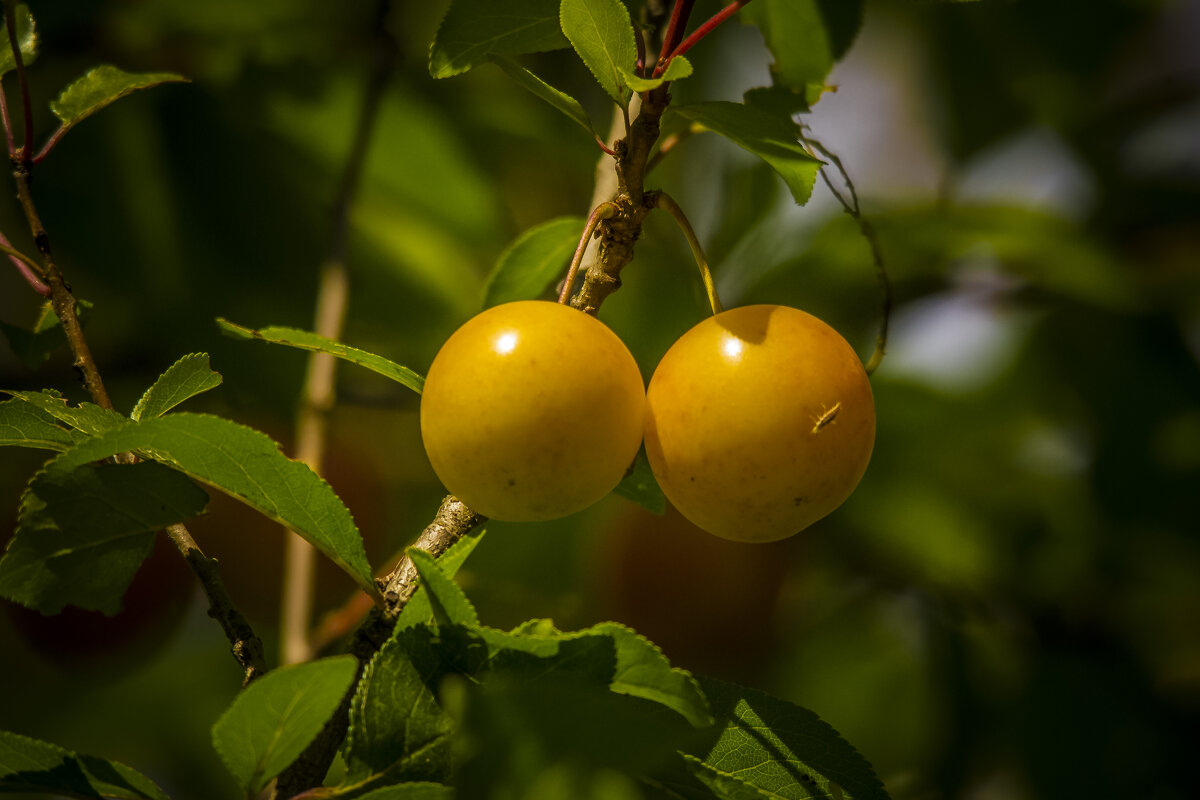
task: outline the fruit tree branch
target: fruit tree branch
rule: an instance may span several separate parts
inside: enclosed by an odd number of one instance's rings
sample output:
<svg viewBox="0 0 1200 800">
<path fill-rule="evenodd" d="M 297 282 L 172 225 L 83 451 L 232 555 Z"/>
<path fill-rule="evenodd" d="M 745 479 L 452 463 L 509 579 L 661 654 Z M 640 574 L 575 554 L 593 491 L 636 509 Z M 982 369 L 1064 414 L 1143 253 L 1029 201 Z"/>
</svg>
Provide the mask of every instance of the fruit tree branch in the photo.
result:
<svg viewBox="0 0 1200 800">
<path fill-rule="evenodd" d="M 32 127 L 29 92 L 19 46 L 15 34 L 13 2 L 5 0 L 5 18 L 9 35 L 9 44 L 16 63 L 25 114 L 24 144 L 12 154 L 13 174 L 19 202 L 42 260 L 42 267 L 53 310 L 59 320 L 74 358 L 74 364 L 92 401 L 103 408 L 115 410 L 83 332 L 76 308 L 76 299 L 53 257 L 50 238 L 40 218 L 30 188 L 32 163 L 29 155 Z M 245 681 L 250 680 L 265 671 L 261 645 L 247 621 L 233 605 L 224 587 L 214 561 L 203 555 L 184 525 L 172 525 L 167 529 L 168 535 L 184 557 L 202 585 L 210 603 L 209 614 L 220 622 L 233 647 L 235 656 L 243 668 Z M 137 461 L 132 453 L 122 453 L 117 459 L 125 464 Z"/>
</svg>

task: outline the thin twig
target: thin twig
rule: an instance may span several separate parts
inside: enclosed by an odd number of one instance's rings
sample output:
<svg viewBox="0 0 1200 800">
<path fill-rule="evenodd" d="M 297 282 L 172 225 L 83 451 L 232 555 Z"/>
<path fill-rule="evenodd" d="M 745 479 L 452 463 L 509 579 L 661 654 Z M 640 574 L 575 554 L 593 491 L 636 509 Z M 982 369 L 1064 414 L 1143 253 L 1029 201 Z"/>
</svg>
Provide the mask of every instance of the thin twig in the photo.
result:
<svg viewBox="0 0 1200 800">
<path fill-rule="evenodd" d="M 835 186 L 823 166 L 820 171 L 823 181 L 843 208 L 856 222 L 870 249 L 882 295 L 880 325 L 873 352 L 864 367 L 868 375 L 872 374 L 881 363 L 886 353 L 890 318 L 893 306 L 893 290 L 877 235 L 869 221 L 862 213 L 856 188 L 840 158 L 816 138 L 805 133 L 804 140 L 834 165 L 846 187 L 849 198 Z"/>
<path fill-rule="evenodd" d="M 11 0 L 4 0 L 5 8 L 5 18 L 9 41 L 14 58 L 16 72 L 21 93 L 23 112 L 23 140 L 19 149 L 10 149 L 10 153 L 26 161 L 29 161 L 29 152 L 33 136 L 32 104 L 22 55 L 17 37 L 15 18 L 15 2 Z"/>
<path fill-rule="evenodd" d="M 654 192 L 655 207 L 665 211 L 673 218 L 682 231 L 687 241 L 697 265 L 713 314 L 719 314 L 723 309 L 718 296 L 713 278 L 698 238 L 690 222 L 681 208 L 671 197 L 664 192 Z"/>
<path fill-rule="evenodd" d="M 6 145 L 10 160 L 15 159 L 16 155 L 15 143 L 7 101 L 6 93 L 0 82 L 0 121 L 2 121 L 5 133 Z"/>
<path fill-rule="evenodd" d="M 247 684 L 267 671 L 262 643 L 244 616 L 239 612 L 225 589 L 217 569 L 217 562 L 203 554 L 184 525 L 170 525 L 166 530 L 169 537 L 185 558 L 198 577 L 209 602 L 208 615 L 219 623 L 231 645 L 232 653 L 243 669 L 243 686 Z"/>
<path fill-rule="evenodd" d="M 44 281 L 46 275 L 41 265 L 28 256 L 15 249 L 4 235 L 0 232 L 0 252 L 5 253 L 26 281 L 36 292 L 44 297 L 49 297 L 51 293 L 50 287 Z"/>
<path fill-rule="evenodd" d="M 349 280 L 346 262 L 350 210 L 356 195 L 383 94 L 397 59 L 397 45 L 385 26 L 388 2 L 378 2 L 376 28 L 379 32 L 365 92 L 332 209 L 333 229 L 328 256 L 321 270 L 314 324 L 315 333 L 330 339 L 340 339 L 347 309 Z M 293 533 L 286 539 L 281 617 L 281 647 L 283 664 L 293 664 L 312 658 L 310 634 L 316 550 L 307 541 Z M 323 470 L 328 416 L 335 403 L 336 358 L 326 353 L 313 352 L 310 356 L 296 424 L 296 457 L 319 474 Z"/>
<path fill-rule="evenodd" d="M 49 138 L 40 150 L 34 156 L 32 161 L 36 164 L 40 164 L 68 131 L 70 127 L 66 125 L 61 125 Z"/>
<path fill-rule="evenodd" d="M 558 303 L 563 304 L 567 303 L 579 267 L 588 245 L 601 220 L 613 218 L 618 209 L 613 203 L 602 203 L 595 208 L 589 216 L 575 252 L 571 261 L 558 298 Z"/>
</svg>

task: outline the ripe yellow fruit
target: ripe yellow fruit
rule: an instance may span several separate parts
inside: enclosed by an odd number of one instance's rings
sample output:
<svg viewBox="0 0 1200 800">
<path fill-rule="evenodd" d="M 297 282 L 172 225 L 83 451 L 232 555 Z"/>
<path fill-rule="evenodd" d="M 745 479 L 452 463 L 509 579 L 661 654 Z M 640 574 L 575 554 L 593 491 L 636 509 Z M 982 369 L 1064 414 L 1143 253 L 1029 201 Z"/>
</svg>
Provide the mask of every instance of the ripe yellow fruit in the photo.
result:
<svg viewBox="0 0 1200 800">
<path fill-rule="evenodd" d="M 800 310 L 776 305 L 755 305 L 722 312 L 694 326 L 669 349 L 652 376 L 647 393 L 646 450 L 651 468 L 667 498 L 695 525 L 717 536 L 743 542 L 765 542 L 786 538 L 832 512 L 851 494 L 865 472 L 874 443 L 875 411 L 868 378 L 853 348 L 828 324 Z"/>
<path fill-rule="evenodd" d="M 520 301 L 493 307 L 470 319 L 445 342 L 429 369 L 421 400 L 420 421 L 425 450 L 435 471 L 448 490 L 481 515 L 504 521 L 532 521 L 558 518 L 585 508 L 611 492 L 634 460 L 642 438 L 645 410 L 644 381 L 633 357 L 618 336 L 596 318 L 564 305 L 542 301 Z"/>
</svg>

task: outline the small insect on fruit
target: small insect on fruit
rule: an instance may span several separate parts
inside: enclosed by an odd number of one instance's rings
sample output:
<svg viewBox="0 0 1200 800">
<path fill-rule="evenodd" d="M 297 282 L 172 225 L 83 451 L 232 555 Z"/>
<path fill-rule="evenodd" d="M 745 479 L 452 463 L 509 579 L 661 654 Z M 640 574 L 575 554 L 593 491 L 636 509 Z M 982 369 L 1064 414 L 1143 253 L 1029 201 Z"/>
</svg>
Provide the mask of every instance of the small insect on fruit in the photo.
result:
<svg viewBox="0 0 1200 800">
<path fill-rule="evenodd" d="M 875 411 L 868 376 L 852 347 L 830 326 L 804 311 L 776 305 L 754 305 L 725 311 L 699 323 L 674 343 L 657 367 L 647 390 L 646 451 L 653 472 L 668 499 L 694 524 L 717 536 L 738 541 L 763 542 L 787 538 L 833 511 L 847 499 L 863 476 L 874 445 Z"/>
<path fill-rule="evenodd" d="M 447 339 L 430 367 L 421 400 L 420 417 L 422 437 L 431 464 L 446 488 L 479 514 L 503 521 L 527 521 L 555 519 L 585 508 L 612 491 L 633 461 L 641 443 L 645 411 L 645 385 L 635 360 L 618 336 L 597 319 L 564 305 L 541 301 L 523 301 L 494 306 L 471 319 Z"/>
</svg>

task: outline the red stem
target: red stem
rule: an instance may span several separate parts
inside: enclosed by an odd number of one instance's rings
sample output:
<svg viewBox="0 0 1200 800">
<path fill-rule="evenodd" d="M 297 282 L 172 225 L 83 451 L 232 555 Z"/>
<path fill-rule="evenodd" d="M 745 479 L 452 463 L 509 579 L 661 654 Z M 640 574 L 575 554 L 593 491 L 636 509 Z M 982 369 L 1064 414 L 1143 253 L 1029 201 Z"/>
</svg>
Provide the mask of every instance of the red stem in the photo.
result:
<svg viewBox="0 0 1200 800">
<path fill-rule="evenodd" d="M 663 45 L 654 74 L 658 75 L 672 52 L 680 42 L 695 0 L 676 0 L 672 10 L 672 14 L 663 38 Z"/>
<path fill-rule="evenodd" d="M 7 146 L 10 158 L 15 157 L 15 145 L 7 103 L 6 95 L 1 85 L 0 88 L 0 118 L 2 121 L 5 133 Z"/>
<path fill-rule="evenodd" d="M 8 257 L 29 285 L 41 296 L 48 298 L 51 294 L 51 289 L 41 278 L 45 276 L 39 276 L 31 265 L 9 252 Z M 0 244 L 7 248 L 11 249 L 12 245 L 5 235 L 0 232 Z"/>
<path fill-rule="evenodd" d="M 58 128 L 33 158 L 33 163 L 41 163 L 44 159 L 70 128 L 64 124 Z"/>
<path fill-rule="evenodd" d="M 29 150 L 33 135 L 33 125 L 31 100 L 22 56 L 17 38 L 14 4 L 5 0 L 5 18 L 10 47 L 13 54 L 19 84 L 21 89 L 23 112 L 24 134 L 21 152 L 24 161 L 28 161 L 30 157 Z M 15 156 L 17 151 L 11 151 Z"/>
<path fill-rule="evenodd" d="M 704 23 L 682 42 L 676 46 L 664 60 L 660 60 L 659 66 L 655 69 L 654 76 L 659 76 L 666 68 L 674 57 L 682 55 L 735 13 L 750 2 L 750 0 L 735 0 Z"/>
</svg>

